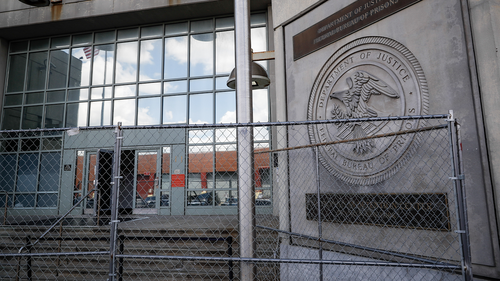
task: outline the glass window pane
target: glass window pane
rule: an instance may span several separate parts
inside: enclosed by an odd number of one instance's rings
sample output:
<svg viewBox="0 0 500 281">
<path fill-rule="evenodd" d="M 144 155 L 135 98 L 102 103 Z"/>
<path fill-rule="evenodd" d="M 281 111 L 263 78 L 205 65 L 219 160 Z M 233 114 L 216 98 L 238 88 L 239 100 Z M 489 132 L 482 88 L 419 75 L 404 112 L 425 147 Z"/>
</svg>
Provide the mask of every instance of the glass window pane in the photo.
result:
<svg viewBox="0 0 500 281">
<path fill-rule="evenodd" d="M 89 44 L 92 43 L 92 34 L 88 33 L 90 34 L 86 34 L 74 35 L 73 38 L 73 45 Z"/>
<path fill-rule="evenodd" d="M 47 92 L 47 101 L 48 103 L 57 102 L 64 102 L 65 100 L 65 94 L 66 94 L 64 90 L 60 91 Z"/>
<path fill-rule="evenodd" d="M 27 90 L 39 90 L 45 88 L 45 83 L 47 64 L 47 60 L 48 52 L 41 52 L 39 53 L 31 53 L 29 57 L 28 66 Z"/>
<path fill-rule="evenodd" d="M 188 139 L 189 144 L 200 144 L 213 143 L 214 141 L 214 137 L 213 130 L 190 130 L 189 133 L 189 141 Z"/>
<path fill-rule="evenodd" d="M 222 93 L 216 93 L 216 123 L 236 123 L 236 101 L 235 92 L 226 92 Z"/>
<path fill-rule="evenodd" d="M 114 93 L 115 98 L 123 97 L 127 97 L 136 96 L 136 85 L 126 85 L 122 86 L 116 86 L 115 89 L 115 95 Z"/>
<path fill-rule="evenodd" d="M 186 22 L 181 22 L 183 23 L 170 24 L 166 25 L 165 28 L 165 35 L 169 35 L 182 34 L 186 34 L 188 31 L 188 23 Z"/>
<path fill-rule="evenodd" d="M 138 95 L 140 96 L 155 95 L 160 95 L 161 93 L 161 83 L 148 83 L 146 84 L 140 84 L 139 87 Z"/>
<path fill-rule="evenodd" d="M 43 138 L 42 141 L 42 150 L 60 150 L 62 147 L 62 138 Z"/>
<path fill-rule="evenodd" d="M 14 205 L 15 208 L 21 208 L 34 207 L 35 205 L 35 194 L 20 194 L 15 196 L 15 200 Z"/>
<path fill-rule="evenodd" d="M 21 105 L 23 100 L 23 94 L 16 94 L 14 95 L 6 95 L 5 97 L 5 101 L 4 105 L 6 106 Z"/>
<path fill-rule="evenodd" d="M 64 37 L 60 37 L 52 38 L 50 45 L 51 48 L 60 48 L 69 46 L 70 38 L 69 36 L 62 36 Z"/>
<path fill-rule="evenodd" d="M 23 111 L 22 125 L 22 129 L 29 129 L 42 128 L 42 124 L 43 106 L 32 106 L 30 107 L 25 107 Z"/>
<path fill-rule="evenodd" d="M 213 94 L 204 94 L 190 95 L 189 114 L 189 124 L 200 124 L 209 123 L 209 124 L 213 123 Z"/>
<path fill-rule="evenodd" d="M 72 49 L 71 53 L 70 62 L 70 70 L 69 87 L 89 86 L 90 73 L 91 59 L 94 53 L 96 56 L 99 52 L 99 49 L 95 49 L 93 53 L 92 47 L 85 47 L 83 48 L 76 48 Z"/>
<path fill-rule="evenodd" d="M 227 89 L 227 90 L 231 89 L 227 86 L 227 83 L 228 77 L 220 77 L 216 78 L 216 90 L 223 90 Z"/>
<path fill-rule="evenodd" d="M 145 27 L 141 28 L 141 36 L 142 38 L 149 37 L 160 36 L 162 35 L 163 27 L 162 25 L 157 25 L 159 26 L 153 26 Z"/>
<path fill-rule="evenodd" d="M 204 32 L 213 30 L 213 21 L 212 19 L 208 19 L 206 20 L 196 21 L 192 21 L 191 24 L 191 32 Z"/>
<path fill-rule="evenodd" d="M 191 35 L 190 58 L 190 75 L 193 76 L 213 75 L 213 33 L 207 33 L 205 34 Z"/>
<path fill-rule="evenodd" d="M 22 139 L 21 142 L 21 151 L 35 151 L 39 150 L 40 146 L 40 139 L 36 138 L 31 138 L 29 139 Z"/>
<path fill-rule="evenodd" d="M 156 39 L 154 40 L 147 40 L 141 41 L 140 62 L 140 73 L 139 77 L 140 81 L 144 81 L 155 80 L 161 79 L 161 69 L 162 43 L 162 39 Z"/>
<path fill-rule="evenodd" d="M 216 19 L 216 30 L 222 29 L 233 28 L 234 28 L 234 17 L 229 17 L 225 18 L 220 18 Z"/>
<path fill-rule="evenodd" d="M 216 142 L 220 143 L 222 142 L 226 143 L 231 142 L 236 142 L 237 131 L 233 128 L 234 129 L 216 129 Z M 233 145 L 226 145 L 218 146 L 217 150 L 224 149 L 226 150 L 231 148 L 236 145 L 235 144 Z"/>
<path fill-rule="evenodd" d="M 118 100 L 114 101 L 114 105 L 113 110 L 114 110 L 113 117 L 113 124 L 117 126 L 118 122 L 122 122 L 122 125 L 135 125 L 135 118 L 136 114 L 135 110 L 136 106 L 135 103 L 135 99 L 128 99 L 124 100 Z"/>
<path fill-rule="evenodd" d="M 10 56 L 9 74 L 7 92 L 13 92 L 22 91 L 24 88 L 24 83 L 26 64 L 26 54 L 20 54 L 18 55 L 14 55 Z"/>
<path fill-rule="evenodd" d="M 117 44 L 116 74 L 115 81 L 116 83 L 131 82 L 136 82 L 137 77 L 138 42 L 128 42 L 126 43 L 121 43 Z"/>
<path fill-rule="evenodd" d="M 133 28 L 131 29 L 119 30 L 118 33 L 118 40 L 122 40 L 138 38 L 139 33 L 139 29 L 137 28 Z"/>
<path fill-rule="evenodd" d="M 250 22 L 251 20 L 251 26 L 261 25 L 266 24 L 266 14 L 262 13 L 260 14 L 252 14 L 251 17 Z"/>
<path fill-rule="evenodd" d="M 91 101 L 89 126 L 102 126 L 111 125 L 111 101 L 99 101 L 97 102 L 92 102 Z"/>
<path fill-rule="evenodd" d="M 0 155 L 0 167 L 2 167 L 2 169 L 0 169 L 0 191 L 6 191 L 10 192 L 14 190 L 14 183 L 15 177 L 16 163 L 17 155 L 15 154 L 11 154 L 9 155 Z"/>
<path fill-rule="evenodd" d="M 226 73 L 230 73 L 235 65 L 234 31 L 228 31 L 226 32 L 220 32 L 216 33 L 216 74 Z"/>
<path fill-rule="evenodd" d="M 164 70 L 164 78 L 167 79 L 186 77 L 187 75 L 188 46 L 188 41 L 186 36 L 180 36 L 182 37 L 165 38 L 165 47 Z"/>
<path fill-rule="evenodd" d="M 78 103 L 68 104 L 66 108 L 66 127 L 75 127 L 86 126 L 87 116 L 88 107 L 88 103 L 84 102 L 85 103 Z"/>
<path fill-rule="evenodd" d="M 138 120 L 137 125 L 155 125 L 160 124 L 160 107 L 161 103 L 160 100 L 160 96 L 155 98 L 149 98 L 139 99 L 138 104 Z"/>
<path fill-rule="evenodd" d="M 213 79 L 211 78 L 207 78 L 209 79 L 196 79 L 190 80 L 190 92 L 199 91 L 208 91 L 213 90 Z"/>
<path fill-rule="evenodd" d="M 18 165 L 16 191 L 19 192 L 32 192 L 36 191 L 37 180 L 38 164 L 38 154 L 32 153 L 26 154 L 19 154 L 19 161 Z"/>
<path fill-rule="evenodd" d="M 164 97 L 163 99 L 163 124 L 186 123 L 187 99 L 187 95 L 182 95 L 178 96 Z"/>
<path fill-rule="evenodd" d="M 46 194 L 42 193 L 40 194 L 38 194 L 37 201 L 37 207 L 57 207 L 58 195 L 57 193 L 50 193 Z"/>
<path fill-rule="evenodd" d="M 62 88 L 66 87 L 66 83 L 68 67 L 69 57 L 69 49 L 51 51 L 50 56 L 49 83 L 48 87 L 49 89 L 58 88 Z"/>
<path fill-rule="evenodd" d="M 30 42 L 30 49 L 31 51 L 38 50 L 48 49 L 49 45 L 49 39 L 47 38 L 48 39 L 32 40 Z"/>
<path fill-rule="evenodd" d="M 91 91 L 91 99 L 108 99 L 112 98 L 112 87 L 98 87 L 96 88 L 92 88 Z"/>
<path fill-rule="evenodd" d="M 164 85 L 164 94 L 179 93 L 187 92 L 187 83 L 186 79 L 181 81 L 165 82 Z"/>
<path fill-rule="evenodd" d="M 103 32 L 95 33 L 95 43 L 106 43 L 113 42 L 115 39 L 115 31 L 105 31 L 107 32 Z"/>
<path fill-rule="evenodd" d="M 266 89 L 261 89 L 257 90 L 253 90 L 253 122 L 267 122 L 269 121 L 268 106 L 269 108 L 268 101 L 268 90 Z"/>
<path fill-rule="evenodd" d="M 40 92 L 36 93 L 30 93 L 26 94 L 26 99 L 25 104 L 32 104 L 43 103 L 44 99 L 44 94 L 43 92 Z"/>
<path fill-rule="evenodd" d="M 60 164 L 61 158 L 61 153 L 57 152 L 52 153 L 42 153 L 41 157 L 40 174 L 39 184 L 38 191 L 58 191 L 59 187 Z"/>
<path fill-rule="evenodd" d="M 93 68 L 92 83 L 93 85 L 110 84 L 112 83 L 113 76 L 114 72 L 113 68 L 114 60 L 114 44 L 110 44 L 106 45 L 94 46 L 98 50 L 94 50 L 94 59 Z"/>
<path fill-rule="evenodd" d="M 6 108 L 3 110 L 3 114 L 2 129 L 7 130 L 15 130 L 19 129 L 20 125 L 21 115 L 21 107 L 17 107 L 19 108 Z"/>
<path fill-rule="evenodd" d="M 52 38 L 51 43 L 51 48 L 58 48 L 65 47 L 70 45 L 70 36 L 62 36 L 64 37 L 60 37 Z"/>
<path fill-rule="evenodd" d="M 251 47 L 254 53 L 255 52 L 260 52 L 267 51 L 267 45 L 266 30 L 265 26 L 260 28 L 252 28 L 251 31 Z"/>
<path fill-rule="evenodd" d="M 68 101 L 74 101 L 83 100 L 87 100 L 88 98 L 88 89 L 76 89 L 74 90 L 69 90 L 68 93 Z"/>
<path fill-rule="evenodd" d="M 28 45 L 28 41 L 23 41 L 19 42 L 12 42 L 10 45 L 10 52 L 18 52 L 27 51 Z"/>
<path fill-rule="evenodd" d="M 64 112 L 64 104 L 58 104 L 54 105 L 46 105 L 45 108 L 45 117 L 44 128 L 62 128 L 64 123 L 63 124 Z"/>
</svg>

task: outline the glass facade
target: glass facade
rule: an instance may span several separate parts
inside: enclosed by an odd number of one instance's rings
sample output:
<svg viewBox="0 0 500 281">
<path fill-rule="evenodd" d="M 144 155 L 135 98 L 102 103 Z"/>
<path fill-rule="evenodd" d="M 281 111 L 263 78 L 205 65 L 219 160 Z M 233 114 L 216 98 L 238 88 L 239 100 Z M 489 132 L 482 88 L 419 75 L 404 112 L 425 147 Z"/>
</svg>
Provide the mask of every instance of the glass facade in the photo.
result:
<svg viewBox="0 0 500 281">
<path fill-rule="evenodd" d="M 44 128 L 57 128 L 112 125 L 120 122 L 124 125 L 195 124 L 236 123 L 236 93 L 225 85 L 229 75 L 234 66 L 234 18 L 222 17 L 95 32 L 15 42 L 11 42 L 2 115 L 1 130 L 10 130 Z M 0 179 L 3 190 L 8 191 L 16 207 L 57 207 L 59 184 L 61 170 L 62 136 L 47 135 L 29 136 L 11 135 L 2 139 L 0 161 L 9 164 L 10 169 L 3 169 Z M 217 157 L 223 157 L 223 152 L 236 153 L 236 132 L 229 130 L 204 130 L 202 138 L 198 138 L 200 131 L 189 132 L 188 154 L 203 153 L 212 164 L 201 171 L 189 171 L 188 188 L 201 188 L 201 176 L 209 187 L 225 186 L 236 189 L 236 171 L 217 171 Z M 254 52 L 267 50 L 266 14 L 253 14 L 251 20 L 252 48 Z M 269 121 L 268 90 L 256 90 L 254 94 L 254 122 Z M 255 132 L 256 147 L 269 148 L 269 135 L 265 129 Z M 81 185 L 75 193 L 75 198 L 81 195 Z"/>
</svg>

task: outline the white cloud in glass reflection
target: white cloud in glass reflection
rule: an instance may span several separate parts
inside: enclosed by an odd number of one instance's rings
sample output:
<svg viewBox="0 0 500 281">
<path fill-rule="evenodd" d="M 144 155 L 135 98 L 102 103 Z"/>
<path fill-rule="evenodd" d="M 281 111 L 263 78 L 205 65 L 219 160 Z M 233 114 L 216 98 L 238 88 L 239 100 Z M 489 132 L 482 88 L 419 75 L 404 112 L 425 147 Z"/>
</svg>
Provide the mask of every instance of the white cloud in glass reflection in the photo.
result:
<svg viewBox="0 0 500 281">
<path fill-rule="evenodd" d="M 156 118 L 150 115 L 155 113 L 150 112 L 150 108 L 148 107 L 141 107 L 139 108 L 138 109 L 138 125 L 156 125 L 160 122 L 157 121 L 158 118 Z"/>
<path fill-rule="evenodd" d="M 186 44 L 186 39 L 185 37 L 181 37 L 179 38 L 169 38 L 165 43 L 165 54 L 166 58 L 172 59 L 182 64 L 187 63 L 187 56 L 188 52 Z"/>
<path fill-rule="evenodd" d="M 268 90 L 266 89 L 263 89 L 259 90 L 253 90 L 253 122 L 267 122 L 269 121 L 268 116 Z"/>
<path fill-rule="evenodd" d="M 234 123 L 236 120 L 236 111 L 227 111 L 222 117 L 220 120 L 220 123 Z"/>
</svg>

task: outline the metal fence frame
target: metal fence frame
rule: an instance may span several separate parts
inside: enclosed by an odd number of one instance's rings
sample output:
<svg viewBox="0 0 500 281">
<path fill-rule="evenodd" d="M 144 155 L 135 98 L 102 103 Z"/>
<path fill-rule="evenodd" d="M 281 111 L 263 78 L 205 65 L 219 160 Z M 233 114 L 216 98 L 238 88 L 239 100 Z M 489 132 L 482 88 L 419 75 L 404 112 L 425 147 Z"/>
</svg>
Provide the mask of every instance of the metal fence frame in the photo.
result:
<svg viewBox="0 0 500 281">
<path fill-rule="evenodd" d="M 446 120 L 447 124 L 443 126 L 437 126 L 392 133 L 392 135 L 427 130 L 437 130 L 447 128 L 449 136 L 450 160 L 453 170 L 450 179 L 454 183 L 457 220 L 459 228 L 453 232 L 459 234 L 461 261 L 460 265 L 434 261 L 419 257 L 404 254 L 325 239 L 322 236 L 321 216 L 318 221 L 318 237 L 271 228 L 265 226 L 255 225 L 255 219 L 252 220 L 254 229 L 256 227 L 284 234 L 313 240 L 319 242 L 319 259 L 256 258 L 238 255 L 232 256 L 231 240 L 227 241 L 229 257 L 172 256 L 158 255 L 137 255 L 123 254 L 123 245 L 120 241 L 121 237 L 118 233 L 118 213 L 120 182 L 120 153 L 114 153 L 112 192 L 112 198 L 109 246 L 109 251 L 83 252 L 31 253 L 31 248 L 44 239 L 45 235 L 60 224 L 60 222 L 94 190 L 91 190 L 84 196 L 67 212 L 54 223 L 39 237 L 32 243 L 28 240 L 25 246 L 21 247 L 17 253 L 2 253 L 0 256 L 18 258 L 20 267 L 21 258 L 26 258 L 28 273 L 28 279 L 31 280 L 30 269 L 30 260 L 34 257 L 109 256 L 109 280 L 122 280 L 120 273 L 123 269 L 123 259 L 155 260 L 198 261 L 216 261 L 234 263 L 247 263 L 253 265 L 261 263 L 288 264 L 315 264 L 320 266 L 320 280 L 322 280 L 322 265 L 336 265 L 383 266 L 448 270 L 461 270 L 464 280 L 472 280 L 471 260 L 469 234 L 467 223 L 466 197 L 460 135 L 460 127 L 451 110 L 449 114 L 417 116 L 406 116 L 373 118 L 288 122 L 249 123 L 235 124 L 195 125 L 125 126 L 114 126 L 79 128 L 79 130 L 94 130 L 115 128 L 115 152 L 121 152 L 124 130 L 171 128 L 193 129 L 214 128 L 244 128 L 301 125 L 309 125 L 331 123 L 343 123 L 373 121 L 410 120 L 420 120 L 441 119 Z M 352 247 L 416 261 L 414 263 L 403 263 L 384 261 L 323 260 L 322 255 L 322 247 L 323 243 L 342 244 Z M 267 151 L 267 153 L 309 147 L 313 149 L 317 167 L 319 164 L 318 143 L 302 147 L 291 147 L 282 149 Z M 42 132 L 76 130 L 73 128 L 63 128 L 61 129 L 48 129 L 5 131 L 0 131 L 0 133 L 31 132 Z M 318 208 L 321 203 L 319 195 L 320 176 L 316 175 L 317 180 Z M 7 202 L 4 217 L 4 225 L 6 220 Z M 253 241 L 244 241 L 240 243 L 253 243 Z M 248 226 L 242 226 L 239 219 L 240 228 Z M 240 245 L 240 250 L 246 246 Z M 232 281 L 232 272 L 229 277 Z"/>
</svg>

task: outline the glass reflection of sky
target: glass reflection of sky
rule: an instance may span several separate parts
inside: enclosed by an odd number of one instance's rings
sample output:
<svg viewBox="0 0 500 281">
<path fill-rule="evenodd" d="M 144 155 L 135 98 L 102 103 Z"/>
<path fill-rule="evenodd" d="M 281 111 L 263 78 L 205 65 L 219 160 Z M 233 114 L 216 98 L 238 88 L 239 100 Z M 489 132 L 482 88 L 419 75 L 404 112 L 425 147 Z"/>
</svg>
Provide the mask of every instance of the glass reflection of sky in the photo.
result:
<svg viewBox="0 0 500 281">
<path fill-rule="evenodd" d="M 234 53 L 235 55 L 234 42 L 234 31 L 228 31 L 224 32 L 220 32 L 216 33 L 216 74 L 230 73 L 233 68 L 234 68 L 235 64 L 235 58 Z"/>
<path fill-rule="evenodd" d="M 181 95 L 179 96 L 172 96 L 163 98 L 163 124 L 186 123 L 187 95 Z"/>
<path fill-rule="evenodd" d="M 189 114 L 189 124 L 196 124 L 213 123 L 213 96 L 210 92 L 210 94 L 202 94 L 190 95 Z"/>
<path fill-rule="evenodd" d="M 185 80 L 180 80 L 182 81 L 165 82 L 164 85 L 164 94 L 180 93 L 184 93 L 187 92 L 187 81 Z"/>
<path fill-rule="evenodd" d="M 222 93 L 216 93 L 216 123 L 236 123 L 236 103 L 235 92 L 224 92 Z"/>
<path fill-rule="evenodd" d="M 113 124 L 117 126 L 118 122 L 122 122 L 122 125 L 126 126 L 131 125 L 135 125 L 135 99 L 127 99 L 123 100 L 118 100 L 114 101 L 114 105 Z"/>
<path fill-rule="evenodd" d="M 161 69 L 162 43 L 162 39 L 156 39 L 152 40 L 146 40 L 141 42 L 140 61 L 140 70 L 139 81 L 145 81 L 156 80 L 161 79 Z"/>
<path fill-rule="evenodd" d="M 92 84 L 94 85 L 111 84 L 113 81 L 114 71 L 113 67 L 114 61 L 114 47 L 113 43 L 108 45 L 103 45 L 93 47 L 99 49 L 99 53 L 94 56 L 93 72 L 92 77 Z M 95 54 L 98 51 L 94 51 Z"/>
<path fill-rule="evenodd" d="M 121 43 L 117 44 L 116 74 L 115 81 L 116 83 L 131 82 L 135 82 L 137 74 L 137 66 L 138 42 L 128 42 L 126 43 Z"/>
<path fill-rule="evenodd" d="M 187 76 L 187 63 L 188 55 L 187 36 L 181 36 L 179 37 L 165 38 L 165 50 L 164 73 L 164 79 L 182 78 Z"/>
<path fill-rule="evenodd" d="M 111 125 L 111 101 L 98 101 L 96 102 L 92 102 L 91 101 L 89 126 L 100 126 Z"/>
<path fill-rule="evenodd" d="M 212 33 L 207 33 L 203 34 L 191 35 L 190 54 L 190 76 L 196 76 L 213 75 L 213 37 L 214 37 Z"/>
<path fill-rule="evenodd" d="M 161 83 L 159 82 L 157 83 L 152 83 L 140 84 L 139 87 L 139 96 L 154 95 L 160 95 L 161 93 Z"/>
<path fill-rule="evenodd" d="M 155 125 L 160 124 L 160 97 L 156 97 L 154 98 L 147 98 L 139 99 L 138 104 L 138 120 L 137 125 Z"/>
</svg>

